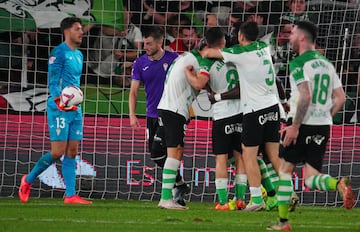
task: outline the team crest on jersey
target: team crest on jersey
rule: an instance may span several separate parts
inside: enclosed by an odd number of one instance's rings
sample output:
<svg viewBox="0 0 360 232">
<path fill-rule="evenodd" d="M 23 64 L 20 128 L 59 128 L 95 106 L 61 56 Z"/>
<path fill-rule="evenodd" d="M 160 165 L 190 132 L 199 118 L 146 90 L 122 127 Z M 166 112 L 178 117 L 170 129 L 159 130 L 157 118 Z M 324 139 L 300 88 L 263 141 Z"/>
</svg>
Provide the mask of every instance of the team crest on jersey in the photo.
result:
<svg viewBox="0 0 360 232">
<path fill-rule="evenodd" d="M 49 58 L 49 64 L 53 64 L 56 59 L 57 58 L 53 56 Z"/>
<path fill-rule="evenodd" d="M 164 71 L 166 71 L 168 67 L 168 63 L 164 63 L 163 65 Z"/>
</svg>

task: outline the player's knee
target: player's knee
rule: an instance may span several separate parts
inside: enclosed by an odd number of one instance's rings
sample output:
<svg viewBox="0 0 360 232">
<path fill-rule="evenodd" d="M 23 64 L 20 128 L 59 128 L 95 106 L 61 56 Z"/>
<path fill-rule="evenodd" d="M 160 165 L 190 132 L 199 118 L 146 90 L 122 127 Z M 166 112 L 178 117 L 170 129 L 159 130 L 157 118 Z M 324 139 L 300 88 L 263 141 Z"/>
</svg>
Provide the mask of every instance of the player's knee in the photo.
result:
<svg viewBox="0 0 360 232">
<path fill-rule="evenodd" d="M 161 156 L 163 157 L 159 157 L 153 158 L 152 156 L 151 160 L 157 164 L 158 166 L 163 167 L 164 167 L 165 162 L 166 160 L 166 156 Z"/>
<path fill-rule="evenodd" d="M 158 166 L 163 167 L 165 163 L 167 157 L 166 152 L 166 151 L 154 149 L 152 149 L 150 153 L 151 153 L 151 160 L 157 164 Z"/>
</svg>

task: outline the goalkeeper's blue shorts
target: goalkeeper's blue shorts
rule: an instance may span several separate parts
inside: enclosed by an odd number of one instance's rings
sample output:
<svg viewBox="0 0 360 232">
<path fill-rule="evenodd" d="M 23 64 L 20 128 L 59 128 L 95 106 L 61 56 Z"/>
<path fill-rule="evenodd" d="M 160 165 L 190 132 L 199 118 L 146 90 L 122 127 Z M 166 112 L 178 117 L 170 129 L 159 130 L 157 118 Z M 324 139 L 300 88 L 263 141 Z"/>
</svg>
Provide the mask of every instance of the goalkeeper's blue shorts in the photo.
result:
<svg viewBox="0 0 360 232">
<path fill-rule="evenodd" d="M 61 111 L 56 108 L 49 107 L 47 108 L 48 126 L 50 137 L 50 141 L 61 141 L 76 140 L 80 141 L 83 137 L 83 132 L 82 113 L 81 109 L 74 111 Z"/>
</svg>

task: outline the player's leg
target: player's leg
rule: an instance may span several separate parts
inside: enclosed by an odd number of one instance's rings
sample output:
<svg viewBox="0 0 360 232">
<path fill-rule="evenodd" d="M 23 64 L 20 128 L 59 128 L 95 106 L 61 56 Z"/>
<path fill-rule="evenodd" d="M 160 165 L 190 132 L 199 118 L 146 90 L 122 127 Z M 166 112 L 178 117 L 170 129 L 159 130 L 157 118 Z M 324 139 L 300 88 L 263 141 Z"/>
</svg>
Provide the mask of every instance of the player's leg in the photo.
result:
<svg viewBox="0 0 360 232">
<path fill-rule="evenodd" d="M 339 190 L 340 195 L 344 202 L 344 207 L 351 210 L 355 202 L 354 197 L 350 183 L 348 177 L 343 177 L 339 180 L 327 174 L 322 173 L 316 168 L 309 163 L 305 163 L 305 183 L 308 188 L 315 189 L 325 191 L 334 191 Z M 317 167 L 321 166 L 320 163 Z"/>
<path fill-rule="evenodd" d="M 245 195 L 247 188 L 247 176 L 245 170 L 245 165 L 243 161 L 242 156 L 240 152 L 234 150 L 234 153 L 236 165 L 236 171 L 234 183 L 235 185 L 235 190 L 236 206 L 239 210 L 243 209 L 246 207 L 245 202 Z"/>
<path fill-rule="evenodd" d="M 167 152 L 168 152 L 168 156 L 165 162 L 163 170 L 162 188 L 161 195 L 161 199 L 158 205 L 159 208 L 174 209 L 183 210 L 188 208 L 177 203 L 173 200 L 173 197 L 172 190 L 174 186 L 176 180 L 176 176 L 178 168 L 179 168 L 182 157 L 183 148 L 180 144 L 176 147 L 168 147 Z"/>
<path fill-rule="evenodd" d="M 25 175 L 21 178 L 21 182 L 18 194 L 21 201 L 25 203 L 27 202 L 30 195 L 30 190 L 32 184 L 39 175 L 57 160 L 65 153 L 67 136 L 69 128 L 62 113 L 58 114 L 49 109 L 48 112 L 48 127 L 50 136 L 51 146 L 51 151 L 46 153 L 38 160 L 36 164 L 32 169 L 29 174 Z"/>
<path fill-rule="evenodd" d="M 288 221 L 289 219 L 289 208 L 291 195 L 293 191 L 292 182 L 292 172 L 294 168 L 294 164 L 293 164 L 282 159 L 279 172 L 279 182 L 277 194 L 278 205 L 279 221 L 278 223 L 274 225 L 267 228 L 269 230 L 291 230 L 291 227 Z"/>
<path fill-rule="evenodd" d="M 82 124 L 82 120 L 70 120 L 69 127 L 69 133 L 68 137 L 69 139 L 66 146 L 66 150 L 64 158 L 62 164 L 62 173 L 66 187 L 64 202 L 66 204 L 92 204 L 92 202 L 83 199 L 76 194 L 76 161 L 75 159 L 78 154 L 78 148 L 79 144 L 83 137 L 82 134 L 83 129 Z"/>
<path fill-rule="evenodd" d="M 240 133 L 241 129 L 242 115 L 239 114 L 234 116 L 213 121 L 212 136 L 212 144 L 213 152 L 216 156 L 216 167 L 215 180 L 216 190 L 219 202 L 216 204 L 215 209 L 220 210 L 233 210 L 237 207 L 235 201 L 230 201 L 228 205 L 228 160 L 229 156 L 234 155 L 235 160 L 237 159 L 236 155 L 233 151 L 235 147 L 239 150 L 241 150 L 240 146 L 241 140 L 241 135 Z"/>
<path fill-rule="evenodd" d="M 158 119 L 147 117 L 147 133 L 150 153 L 152 161 L 158 165 L 159 167 L 163 168 L 167 157 L 167 150 L 165 142 L 164 133 L 164 128 L 159 126 Z M 190 192 L 190 187 L 185 183 L 184 183 L 183 179 L 178 169 L 176 176 L 175 187 L 174 185 L 173 192 L 174 200 L 185 207 L 186 204 L 184 196 Z"/>
<path fill-rule="evenodd" d="M 267 155 L 265 150 L 261 152 L 263 153 L 263 159 L 265 163 L 266 170 L 268 177 L 270 180 L 275 189 L 277 189 L 278 184 L 279 180 L 279 176 L 277 172 L 272 164 L 269 159 Z M 295 211 L 296 207 L 299 203 L 300 200 L 298 196 L 294 190 L 291 196 L 291 200 L 290 203 L 289 212 L 291 212 Z M 270 193 L 267 189 L 267 193 L 270 198 L 268 198 L 266 203 L 267 205 L 267 209 L 269 209 L 269 200 L 274 202 L 275 203 L 276 202 L 272 200 L 275 199 L 270 197 L 275 195 L 276 194 L 271 191 Z M 264 178 L 263 180 L 262 178 L 262 183 L 264 186 L 266 190 L 267 186 L 267 185 L 263 183 Z M 260 166 L 260 169 L 262 169 L 262 166 Z"/>
<path fill-rule="evenodd" d="M 250 192 L 251 197 L 251 201 L 244 210 L 249 211 L 260 210 L 265 209 L 265 205 L 264 201 L 262 197 L 261 184 L 261 179 L 260 170 L 257 162 L 257 158 L 259 147 L 259 145 L 263 143 L 264 133 L 264 129 L 263 124 L 260 124 L 258 118 L 267 112 L 267 110 L 262 110 L 257 112 L 245 114 L 243 118 L 243 127 L 241 139 L 242 139 L 242 155 L 245 166 Z"/>
<path fill-rule="evenodd" d="M 267 166 L 267 170 L 269 174 L 275 189 L 277 188 L 277 182 L 280 165 L 279 151 L 280 147 L 280 136 L 279 132 L 280 128 L 280 119 L 275 117 L 274 119 L 270 119 L 265 123 L 264 134 L 264 159 L 265 163 L 272 163 Z M 279 108 L 276 104 L 276 106 L 270 107 L 269 111 L 274 115 L 279 115 Z"/>
<path fill-rule="evenodd" d="M 265 208 L 265 204 L 263 198 L 262 199 L 261 184 L 261 179 L 260 170 L 257 161 L 258 146 L 248 146 L 248 147 L 243 145 L 242 147 L 243 155 L 243 159 L 245 164 L 245 168 L 248 180 L 251 198 L 252 200 L 250 205 L 249 203 L 245 209 L 243 210 L 248 211 L 260 210 Z"/>
<path fill-rule="evenodd" d="M 300 126 L 299 133 L 297 139 L 297 143 L 286 147 L 281 146 L 279 155 L 281 159 L 281 163 L 279 171 L 279 182 L 277 195 L 278 201 L 279 222 L 273 226 L 267 228 L 269 229 L 276 230 L 280 230 L 287 227 L 291 228 L 289 222 L 289 208 L 291 196 L 293 191 L 292 180 L 292 173 L 294 169 L 296 164 L 302 162 L 306 159 L 306 150 L 309 145 L 306 141 L 309 133 L 304 130 L 304 126 Z"/>
<path fill-rule="evenodd" d="M 259 157 L 257 159 L 259 166 L 261 174 L 261 183 L 262 185 L 265 189 L 267 194 L 267 198 L 265 200 L 266 205 L 266 209 L 267 211 L 271 210 L 277 206 L 276 190 L 271 180 L 270 175 L 267 169 L 267 167 L 264 161 L 264 160 Z"/>
<path fill-rule="evenodd" d="M 155 163 L 160 167 L 163 168 L 167 155 L 166 147 L 164 143 L 163 138 L 164 134 L 163 129 L 160 129 L 157 118 L 153 118 L 147 117 L 147 132 L 147 137 L 151 160 Z"/>
<path fill-rule="evenodd" d="M 217 154 L 216 157 L 216 166 L 215 181 L 216 191 L 218 198 L 218 203 L 215 207 L 215 209 L 220 210 L 229 210 L 229 207 L 227 203 L 228 199 L 228 178 L 227 165 L 228 155 L 226 154 Z"/>
<path fill-rule="evenodd" d="M 23 203 L 27 202 L 30 195 L 30 190 L 33 183 L 38 176 L 58 159 L 59 159 L 64 152 L 61 152 L 59 156 L 57 153 L 53 152 L 53 148 L 52 151 L 46 153 L 38 160 L 36 164 L 30 172 L 29 174 L 25 175 L 21 178 L 21 182 L 18 194 L 20 199 Z M 62 151 L 64 151 L 66 146 L 66 142 L 57 142 L 57 145 L 62 148 Z M 53 154 L 56 158 L 55 158 L 51 155 Z M 50 146 L 53 147 L 53 145 Z"/>
<path fill-rule="evenodd" d="M 280 137 L 279 133 L 280 127 L 280 123 L 279 118 L 274 116 L 269 118 L 264 127 L 265 134 L 264 135 L 264 158 L 269 160 L 272 166 L 266 166 L 262 162 L 262 166 L 265 171 L 266 178 L 262 180 L 266 181 L 268 182 L 264 183 L 265 188 L 268 188 L 268 196 L 266 200 L 267 206 L 267 210 L 271 210 L 273 208 L 277 205 L 277 201 L 275 197 L 277 186 L 276 179 L 278 178 L 277 175 L 279 172 L 280 163 L 279 152 Z M 277 105 L 269 108 L 269 115 L 279 115 L 279 108 Z M 271 185 L 273 185 L 273 189 L 271 189 Z"/>
<path fill-rule="evenodd" d="M 186 128 L 186 121 L 184 117 L 178 114 L 168 111 L 163 111 L 159 110 L 159 126 L 163 127 L 164 131 L 164 135 L 165 141 L 167 148 L 167 157 L 163 169 L 162 189 L 161 194 L 161 199 L 158 205 L 159 208 L 174 209 L 183 210 L 188 208 L 177 203 L 173 199 L 172 190 L 176 181 L 176 176 L 179 168 L 183 153 L 184 140 L 184 136 Z"/>
<path fill-rule="evenodd" d="M 342 178 L 339 180 L 327 174 L 321 173 L 323 158 L 326 151 L 326 146 L 329 136 L 330 130 L 330 126 L 303 126 L 302 130 L 305 130 L 308 134 L 314 136 L 308 136 L 312 141 L 307 140 L 308 144 L 308 148 L 306 153 L 305 164 L 305 182 L 306 186 L 312 189 L 327 191 L 332 191 L 339 190 L 340 195 L 344 201 L 344 207 L 348 209 L 352 208 L 354 204 L 354 198 L 352 190 L 349 181 L 346 177 Z"/>
</svg>

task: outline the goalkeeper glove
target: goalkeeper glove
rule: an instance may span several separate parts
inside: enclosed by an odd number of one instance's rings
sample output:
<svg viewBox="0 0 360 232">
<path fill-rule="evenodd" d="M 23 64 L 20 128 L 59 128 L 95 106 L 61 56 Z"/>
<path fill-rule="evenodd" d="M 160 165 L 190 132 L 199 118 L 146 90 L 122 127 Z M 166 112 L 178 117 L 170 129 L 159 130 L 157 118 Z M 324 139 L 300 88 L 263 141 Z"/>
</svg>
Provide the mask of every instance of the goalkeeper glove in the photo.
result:
<svg viewBox="0 0 360 232">
<path fill-rule="evenodd" d="M 71 106 L 67 106 L 62 102 L 61 97 L 55 97 L 54 100 L 58 109 L 61 111 L 76 111 L 78 108 L 79 107 L 75 105 Z"/>
</svg>

